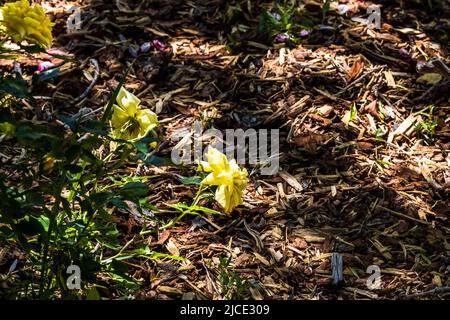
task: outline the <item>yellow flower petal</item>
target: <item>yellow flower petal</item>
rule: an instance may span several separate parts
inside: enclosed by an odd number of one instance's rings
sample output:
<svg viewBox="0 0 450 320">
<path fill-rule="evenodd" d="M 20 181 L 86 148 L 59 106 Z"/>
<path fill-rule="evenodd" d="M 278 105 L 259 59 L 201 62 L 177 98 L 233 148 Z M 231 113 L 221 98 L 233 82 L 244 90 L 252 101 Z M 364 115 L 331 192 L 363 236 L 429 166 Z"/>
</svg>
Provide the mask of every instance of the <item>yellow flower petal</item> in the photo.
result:
<svg viewBox="0 0 450 320">
<path fill-rule="evenodd" d="M 142 138 L 148 134 L 152 130 L 157 127 L 158 123 L 157 115 L 150 110 L 146 109 L 141 109 L 139 105 L 141 101 L 137 97 L 122 87 L 119 91 L 116 101 L 118 105 L 113 105 L 113 113 L 111 119 L 111 125 L 113 129 L 112 136 L 121 139 L 131 141 Z M 155 145 L 155 142 L 150 145 Z"/>
<path fill-rule="evenodd" d="M 199 165 L 198 170 L 201 171 L 199 170 L 206 172 L 211 172 L 212 170 L 212 169 L 209 163 L 205 161 L 199 161 L 198 163 Z"/>
<path fill-rule="evenodd" d="M 19 42 L 26 40 L 45 48 L 50 47 L 53 40 L 51 32 L 54 25 L 45 14 L 44 10 L 37 4 L 32 5 L 26 0 L 22 0 L 6 4 L 0 8 L 0 30 L 7 34 L 12 40 Z"/>
<path fill-rule="evenodd" d="M 117 96 L 116 100 L 120 107 L 130 116 L 134 117 L 137 111 L 138 106 L 140 103 L 140 99 L 136 97 L 136 96 L 129 92 L 123 87 L 121 87 Z"/>
<path fill-rule="evenodd" d="M 147 135 L 147 133 L 157 127 L 158 123 L 157 115 L 155 113 L 148 109 L 139 109 L 136 114 L 136 118 L 139 123 L 140 127 L 140 134 L 142 137 Z"/>
<path fill-rule="evenodd" d="M 127 112 L 119 106 L 117 105 L 113 105 L 113 113 L 111 119 L 112 126 L 115 128 L 119 128 L 123 126 L 126 121 L 128 120 L 129 116 Z"/>
<path fill-rule="evenodd" d="M 216 149 L 210 147 L 206 155 L 208 162 L 200 162 L 200 167 L 205 171 L 212 172 L 200 183 L 204 185 L 214 185 L 218 186 L 215 195 L 216 200 L 226 213 L 231 213 L 235 207 L 243 203 L 242 194 L 243 196 L 243 191 L 246 187 L 248 182 L 247 176 L 248 176 L 247 170 L 239 168 L 235 160 L 228 161 L 225 155 Z"/>
<path fill-rule="evenodd" d="M 213 172 L 218 172 L 225 169 L 228 163 L 228 161 L 225 155 L 216 149 L 211 147 L 209 147 L 207 152 L 205 156 Z"/>
</svg>

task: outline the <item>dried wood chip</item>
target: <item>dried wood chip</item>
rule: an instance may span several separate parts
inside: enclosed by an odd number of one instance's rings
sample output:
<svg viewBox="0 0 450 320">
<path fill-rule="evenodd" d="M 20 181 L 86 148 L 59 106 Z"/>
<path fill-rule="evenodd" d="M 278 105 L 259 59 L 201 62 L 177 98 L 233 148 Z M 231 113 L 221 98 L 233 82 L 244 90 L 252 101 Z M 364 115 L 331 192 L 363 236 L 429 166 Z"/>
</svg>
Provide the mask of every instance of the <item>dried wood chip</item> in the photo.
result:
<svg viewBox="0 0 450 320">
<path fill-rule="evenodd" d="M 322 145 L 324 142 L 328 140 L 328 135 L 324 134 L 319 134 L 312 132 L 305 132 L 307 133 L 302 133 L 293 138 L 293 140 L 296 145 L 305 149 L 309 152 L 313 154 L 317 152 L 318 147 Z"/>
<path fill-rule="evenodd" d="M 388 87 L 395 88 L 396 86 L 396 84 L 393 76 L 391 70 L 390 72 L 389 70 L 384 72 L 385 78 L 388 85 Z"/>
<path fill-rule="evenodd" d="M 166 294 L 182 295 L 184 293 L 181 290 L 173 287 L 165 286 L 158 286 L 157 289 L 158 292 Z"/>
<path fill-rule="evenodd" d="M 387 140 L 388 143 L 392 143 L 394 139 L 394 137 L 401 135 L 402 135 L 416 122 L 417 118 L 417 116 L 413 114 L 412 114 L 401 123 L 395 131 L 390 133 Z"/>
<path fill-rule="evenodd" d="M 303 188 L 296 178 L 284 170 L 279 172 L 280 177 L 284 180 L 291 186 L 296 190 L 299 192 L 303 191 Z"/>
<path fill-rule="evenodd" d="M 172 255 L 176 256 L 179 256 L 180 254 L 179 248 L 178 247 L 173 239 L 171 239 L 167 242 L 166 247 L 166 248 Z"/>
<path fill-rule="evenodd" d="M 371 299 L 377 299 L 378 297 L 378 295 L 377 294 L 366 290 L 350 287 L 346 287 L 345 290 L 353 294 L 357 294 L 365 296 Z"/>
<path fill-rule="evenodd" d="M 255 257 L 255 258 L 265 265 L 266 266 L 268 267 L 272 265 L 271 264 L 266 258 L 259 254 L 255 252 L 253 253 Z"/>
<path fill-rule="evenodd" d="M 346 81 L 349 82 L 356 78 L 362 73 L 364 66 L 364 61 L 360 58 L 358 58 L 353 64 L 352 66 L 347 73 L 345 79 L 346 77 Z"/>
</svg>

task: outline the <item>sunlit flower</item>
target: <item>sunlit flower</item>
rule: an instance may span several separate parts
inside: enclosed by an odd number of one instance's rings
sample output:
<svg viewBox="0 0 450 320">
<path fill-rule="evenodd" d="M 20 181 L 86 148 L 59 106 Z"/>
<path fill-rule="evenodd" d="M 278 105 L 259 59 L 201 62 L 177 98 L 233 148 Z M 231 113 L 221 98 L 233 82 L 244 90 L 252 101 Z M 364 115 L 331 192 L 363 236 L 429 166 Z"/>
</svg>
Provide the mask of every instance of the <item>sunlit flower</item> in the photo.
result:
<svg viewBox="0 0 450 320">
<path fill-rule="evenodd" d="M 0 123 L 0 133 L 4 134 L 7 136 L 13 136 L 15 132 L 16 128 L 13 124 L 6 122 L 2 122 L 4 123 Z"/>
<path fill-rule="evenodd" d="M 37 4 L 31 6 L 28 0 L 21 0 L 11 3 L 7 3 L 2 7 L 0 9 L 0 29 L 16 42 L 27 40 L 42 47 L 47 48 L 51 46 L 53 39 L 51 31 L 54 24 L 50 20 L 46 15 L 42 7 Z"/>
<path fill-rule="evenodd" d="M 216 200 L 226 213 L 231 213 L 235 207 L 243 203 L 242 194 L 243 196 L 243 191 L 246 187 L 248 182 L 248 174 L 246 168 L 240 169 L 235 160 L 228 161 L 225 155 L 216 149 L 209 146 L 206 156 L 207 161 L 201 161 L 199 168 L 206 172 L 211 172 L 200 184 L 217 186 L 215 197 Z"/>
<path fill-rule="evenodd" d="M 42 168 L 45 173 L 51 173 L 55 165 L 56 161 L 57 161 L 55 157 L 50 154 L 47 154 L 43 157 Z"/>
<path fill-rule="evenodd" d="M 116 101 L 118 103 L 113 106 L 113 112 L 111 120 L 111 124 L 113 128 L 113 132 L 112 133 L 114 137 L 128 141 L 143 138 L 153 129 L 158 125 L 157 115 L 148 109 L 141 109 L 139 105 L 141 101 L 137 97 L 122 87 L 119 92 Z"/>
</svg>

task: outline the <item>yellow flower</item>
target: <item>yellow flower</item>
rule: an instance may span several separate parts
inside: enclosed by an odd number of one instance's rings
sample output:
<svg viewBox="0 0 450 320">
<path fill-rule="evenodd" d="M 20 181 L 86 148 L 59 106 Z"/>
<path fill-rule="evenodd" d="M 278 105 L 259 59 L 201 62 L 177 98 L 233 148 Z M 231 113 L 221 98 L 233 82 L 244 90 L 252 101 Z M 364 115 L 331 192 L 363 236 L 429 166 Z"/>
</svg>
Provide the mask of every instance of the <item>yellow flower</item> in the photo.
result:
<svg viewBox="0 0 450 320">
<path fill-rule="evenodd" d="M 44 172 L 47 173 L 51 173 L 54 167 L 57 160 L 56 158 L 49 154 L 46 154 L 43 159 L 42 167 Z"/>
<path fill-rule="evenodd" d="M 0 133 L 4 133 L 7 136 L 13 136 L 15 132 L 16 128 L 13 124 L 6 122 L 2 122 L 4 123 L 0 123 Z"/>
<path fill-rule="evenodd" d="M 118 103 L 113 106 L 113 112 L 111 120 L 111 124 L 113 128 L 113 132 L 112 133 L 114 137 L 125 140 L 136 140 L 144 137 L 153 129 L 158 125 L 157 115 L 148 109 L 142 109 L 139 107 L 140 101 L 137 97 L 122 87 L 119 92 L 116 101 Z"/>
<path fill-rule="evenodd" d="M 50 20 L 46 15 L 42 7 L 37 4 L 31 6 L 28 0 L 21 0 L 11 3 L 7 3 L 2 7 L 0 9 L 0 22 L 1 30 L 3 31 L 16 42 L 27 40 L 40 46 L 46 48 L 51 46 L 53 39 L 51 31 L 54 24 Z"/>
<path fill-rule="evenodd" d="M 227 213 L 231 213 L 235 207 L 243 203 L 242 194 L 248 183 L 248 174 L 246 169 L 240 169 L 235 160 L 228 161 L 225 155 L 216 149 L 211 147 L 210 146 L 206 154 L 207 162 L 203 161 L 200 162 L 200 168 L 207 172 L 212 172 L 200 183 L 204 185 L 213 185 L 218 186 L 215 195 L 216 200 L 224 210 Z"/>
</svg>

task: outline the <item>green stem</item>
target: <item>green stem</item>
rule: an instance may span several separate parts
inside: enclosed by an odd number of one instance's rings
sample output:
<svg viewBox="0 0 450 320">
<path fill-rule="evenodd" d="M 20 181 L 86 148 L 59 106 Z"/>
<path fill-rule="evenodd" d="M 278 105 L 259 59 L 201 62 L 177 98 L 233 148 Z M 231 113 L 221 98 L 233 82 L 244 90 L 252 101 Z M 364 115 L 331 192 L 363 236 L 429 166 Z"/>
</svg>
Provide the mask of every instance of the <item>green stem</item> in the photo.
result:
<svg viewBox="0 0 450 320">
<path fill-rule="evenodd" d="M 160 231 L 164 230 L 172 226 L 180 220 L 189 213 L 190 213 L 194 210 L 193 209 L 192 207 L 197 205 L 198 201 L 200 200 L 200 196 L 205 186 L 201 185 L 191 205 L 188 209 L 183 211 L 180 216 L 177 217 L 173 219 L 167 224 L 159 228 Z"/>
<path fill-rule="evenodd" d="M 39 299 L 43 293 L 45 284 L 45 279 L 47 274 L 48 262 L 48 254 L 50 243 L 51 237 L 58 212 L 61 200 L 60 191 L 56 196 L 55 202 L 52 209 L 50 218 L 50 222 L 47 234 L 44 245 L 43 252 L 43 259 L 41 269 L 41 275 L 39 291 Z"/>
</svg>

